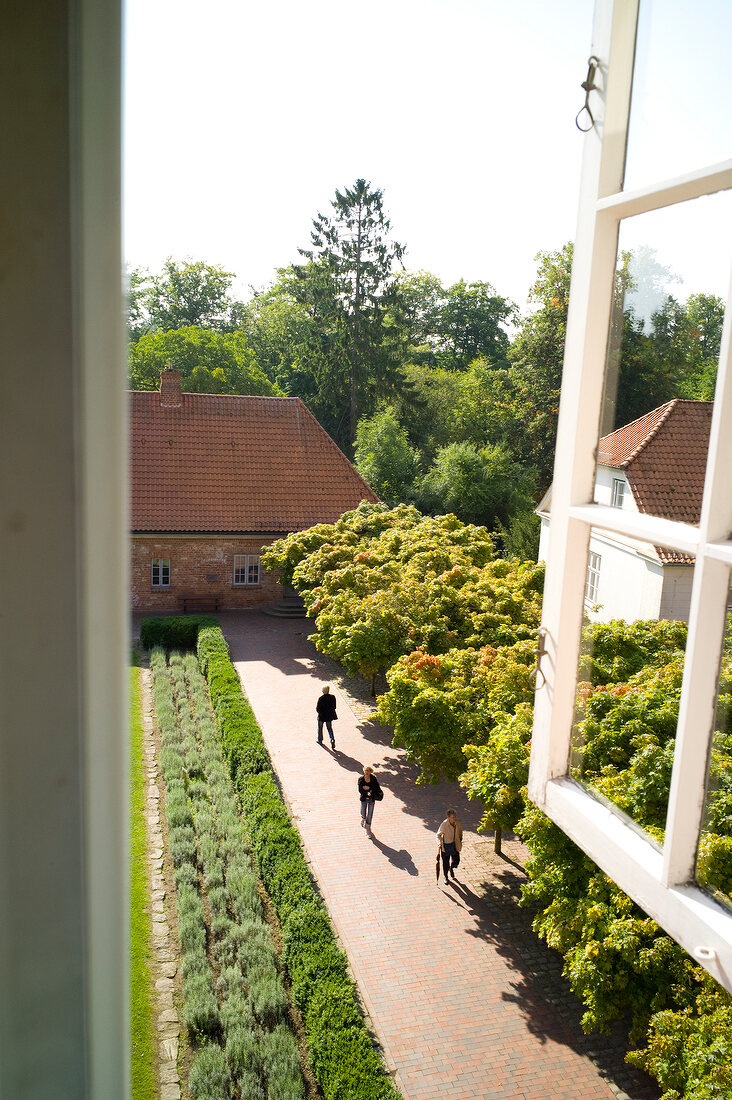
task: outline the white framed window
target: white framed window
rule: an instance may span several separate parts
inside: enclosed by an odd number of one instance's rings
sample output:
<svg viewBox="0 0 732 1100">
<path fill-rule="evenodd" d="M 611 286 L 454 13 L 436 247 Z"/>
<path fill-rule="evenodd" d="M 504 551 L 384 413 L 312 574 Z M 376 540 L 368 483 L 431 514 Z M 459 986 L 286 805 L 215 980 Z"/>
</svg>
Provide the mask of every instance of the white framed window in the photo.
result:
<svg viewBox="0 0 732 1100">
<path fill-rule="evenodd" d="M 252 586 L 261 584 L 261 560 L 259 555 L 234 555 L 233 586 Z"/>
<path fill-rule="evenodd" d="M 622 508 L 624 497 L 625 483 L 624 479 L 618 478 L 613 478 L 611 502 L 611 507 L 618 508 Z"/>
<path fill-rule="evenodd" d="M 627 893 L 723 985 L 732 991 L 732 908 L 716 900 L 696 882 L 697 855 L 702 826 L 732 559 L 732 501 L 728 478 L 732 456 L 732 287 L 722 289 L 726 299 L 701 517 L 698 525 L 625 510 L 593 503 L 598 438 L 614 428 L 617 359 L 612 360 L 612 324 L 619 250 L 641 223 L 632 221 L 650 215 L 643 225 L 679 225 L 732 199 L 732 159 L 718 160 L 732 148 L 729 127 L 711 127 L 713 146 L 695 143 L 685 129 L 672 140 L 668 137 L 685 124 L 657 84 L 648 84 L 643 70 L 653 53 L 654 20 L 667 14 L 641 0 L 597 0 L 591 53 L 599 60 L 588 102 L 595 120 L 586 136 L 566 338 L 542 624 L 545 646 L 536 698 L 528 796 Z M 570 776 L 570 766 L 583 615 L 594 563 L 588 545 L 592 528 L 652 546 L 662 546 L 694 558 L 694 578 L 669 800 L 662 845 Z M 682 55 L 667 65 L 667 75 L 693 89 L 699 84 L 713 107 L 715 91 L 692 78 Z M 687 25 L 712 44 L 722 32 L 708 7 Z M 722 219 L 704 239 L 729 240 Z M 642 107 L 657 114 L 638 124 Z M 690 112 L 688 126 L 695 127 L 699 117 Z"/>
<path fill-rule="evenodd" d="M 151 565 L 151 586 L 154 588 L 165 588 L 170 587 L 171 565 L 170 558 L 153 558 Z"/>
<path fill-rule="evenodd" d="M 601 560 L 601 556 L 591 551 L 589 555 L 585 588 L 585 601 L 590 604 L 596 604 L 598 595 Z"/>
</svg>

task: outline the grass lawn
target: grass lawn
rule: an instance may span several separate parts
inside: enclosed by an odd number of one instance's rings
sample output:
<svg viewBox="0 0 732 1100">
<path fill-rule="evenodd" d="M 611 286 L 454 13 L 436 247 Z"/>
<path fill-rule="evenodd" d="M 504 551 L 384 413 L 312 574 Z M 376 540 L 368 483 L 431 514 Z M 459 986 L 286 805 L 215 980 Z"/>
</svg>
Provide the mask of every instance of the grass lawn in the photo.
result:
<svg viewBox="0 0 732 1100">
<path fill-rule="evenodd" d="M 156 1039 L 153 1020 L 153 1002 L 154 992 L 151 981 L 151 916 L 149 887 L 146 864 L 146 826 L 145 822 L 143 732 L 140 679 L 136 653 L 130 671 L 131 750 L 130 767 L 130 955 L 131 1066 L 132 1100 L 154 1100 L 157 1095 L 156 1066 Z"/>
</svg>

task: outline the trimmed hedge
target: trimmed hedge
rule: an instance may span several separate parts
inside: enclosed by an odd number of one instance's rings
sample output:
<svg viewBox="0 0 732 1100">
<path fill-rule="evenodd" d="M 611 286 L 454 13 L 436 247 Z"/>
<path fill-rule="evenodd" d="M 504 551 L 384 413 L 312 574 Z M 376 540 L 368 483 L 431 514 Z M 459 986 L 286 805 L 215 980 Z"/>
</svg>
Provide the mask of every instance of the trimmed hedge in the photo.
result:
<svg viewBox="0 0 732 1100">
<path fill-rule="evenodd" d="M 228 647 L 218 623 L 212 618 L 192 616 L 186 618 L 189 641 L 180 641 L 173 619 L 144 620 L 141 641 L 152 638 L 163 647 L 197 648 L 198 659 L 208 687 L 222 753 L 241 804 L 248 836 L 264 883 L 280 922 L 283 942 L 283 962 L 291 982 L 293 999 L 302 1013 L 312 1069 L 326 1100 L 402 1100 L 387 1076 L 359 1010 L 345 955 L 338 949 L 325 906 L 313 885 L 298 836 L 283 802 L 259 728 L 229 658 Z M 220 1010 L 229 1049 L 242 1062 L 236 1079 L 243 1094 L 252 1100 L 261 1095 L 255 1070 L 248 1063 L 240 1030 L 235 1030 L 225 1002 Z M 283 1058 L 277 1042 L 270 1053 L 270 1093 L 284 1100 L 293 1094 L 292 1066 Z M 256 1008 L 262 1016 L 275 1018 L 283 1008 L 264 974 Z M 205 1059 L 196 1067 L 202 1082 L 196 1079 L 197 1095 L 204 1096 L 210 1077 L 219 1073 L 220 1060 L 209 1066 Z M 240 945 L 227 938 L 218 942 L 219 965 L 227 966 L 227 952 L 237 959 Z M 233 902 L 238 892 L 237 876 L 232 876 Z M 183 846 L 190 839 L 180 837 Z"/>
<path fill-rule="evenodd" d="M 206 627 L 218 627 L 218 622 L 213 616 L 197 615 L 187 615 L 185 616 L 155 617 L 142 619 L 140 631 L 140 642 L 145 649 L 150 650 L 157 646 L 169 651 L 172 649 L 195 650 L 199 631 Z"/>
<path fill-rule="evenodd" d="M 326 1100 L 397 1100 L 400 1096 L 388 1078 L 358 1008 L 354 987 L 348 975 L 347 959 L 337 947 L 325 906 L 313 886 L 299 839 L 282 800 L 258 726 L 230 660 L 227 645 L 219 626 L 207 625 L 198 633 L 198 659 L 208 684 L 222 750 L 241 801 L 246 826 L 262 879 L 280 921 L 284 948 L 283 961 L 292 985 L 293 999 L 302 1013 L 313 1071 Z"/>
</svg>

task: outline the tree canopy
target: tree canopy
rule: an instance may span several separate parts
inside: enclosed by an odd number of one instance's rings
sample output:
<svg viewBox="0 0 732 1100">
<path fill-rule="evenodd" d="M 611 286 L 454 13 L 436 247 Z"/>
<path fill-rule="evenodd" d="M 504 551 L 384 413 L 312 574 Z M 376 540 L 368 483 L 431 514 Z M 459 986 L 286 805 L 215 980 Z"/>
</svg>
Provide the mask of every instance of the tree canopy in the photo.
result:
<svg viewBox="0 0 732 1100">
<path fill-rule="evenodd" d="M 201 326 L 227 331 L 235 327 L 241 304 L 231 298 L 229 292 L 234 275 L 218 266 L 192 260 L 176 261 L 168 257 L 160 273 L 153 275 L 141 268 L 134 269 L 129 273 L 128 327 L 131 340 L 135 341 L 147 332 Z"/>
<path fill-rule="evenodd" d="M 278 568 L 299 587 L 316 625 L 315 644 L 350 668 L 367 674 L 386 666 L 388 689 L 379 699 L 375 717 L 394 726 L 394 740 L 420 768 L 420 783 L 455 777 L 485 809 L 481 828 L 517 831 L 530 849 L 523 901 L 535 908 L 534 930 L 564 955 L 564 974 L 584 1004 L 584 1028 L 606 1030 L 615 1019 L 629 1019 L 636 1048 L 627 1058 L 657 1076 L 667 1100 L 724 1096 L 730 1087 L 732 999 L 553 823 L 528 802 L 526 788 L 531 738 L 535 636 L 540 614 L 542 567 L 498 559 L 485 529 L 461 524 L 453 517 L 424 517 L 408 506 L 363 505 L 333 525 L 321 525 L 279 541 L 264 555 L 268 568 Z M 682 677 L 686 627 L 681 622 L 618 622 L 585 625 L 575 720 L 572 776 L 618 806 L 653 837 L 662 840 Z M 710 780 L 698 870 L 699 882 L 726 898 L 732 897 L 732 651 L 723 654 L 718 721 L 710 762 Z"/>
<path fill-rule="evenodd" d="M 158 389 L 161 371 L 170 363 L 181 372 L 182 387 L 189 392 L 195 392 L 275 396 L 281 393 L 278 387 L 268 379 L 258 366 L 254 354 L 243 333 L 222 333 L 212 329 L 198 326 L 190 326 L 165 332 L 160 331 L 145 333 L 130 349 L 130 384 L 132 389 Z"/>
</svg>

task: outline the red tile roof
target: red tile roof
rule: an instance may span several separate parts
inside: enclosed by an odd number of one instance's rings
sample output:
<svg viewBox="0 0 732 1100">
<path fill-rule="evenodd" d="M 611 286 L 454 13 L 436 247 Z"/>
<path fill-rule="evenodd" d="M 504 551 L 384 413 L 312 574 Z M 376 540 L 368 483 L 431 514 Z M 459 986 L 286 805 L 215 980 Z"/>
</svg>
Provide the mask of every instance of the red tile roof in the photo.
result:
<svg viewBox="0 0 732 1100">
<path fill-rule="evenodd" d="M 713 405 L 709 402 L 674 399 L 601 439 L 598 450 L 598 463 L 624 469 L 640 512 L 697 525 L 700 518 Z M 662 561 L 689 561 L 688 556 L 656 547 Z"/>
<path fill-rule="evenodd" d="M 133 532 L 283 533 L 303 529 L 319 522 L 331 522 L 363 500 L 374 502 L 379 499 L 299 399 L 183 393 L 178 404 L 172 372 L 165 372 L 160 391 L 131 391 L 131 526 Z"/>
</svg>

